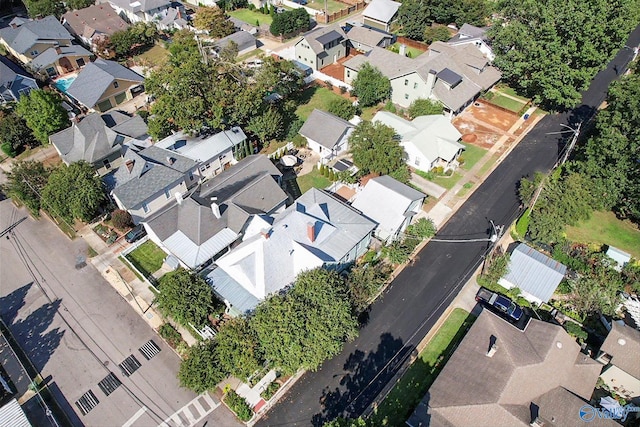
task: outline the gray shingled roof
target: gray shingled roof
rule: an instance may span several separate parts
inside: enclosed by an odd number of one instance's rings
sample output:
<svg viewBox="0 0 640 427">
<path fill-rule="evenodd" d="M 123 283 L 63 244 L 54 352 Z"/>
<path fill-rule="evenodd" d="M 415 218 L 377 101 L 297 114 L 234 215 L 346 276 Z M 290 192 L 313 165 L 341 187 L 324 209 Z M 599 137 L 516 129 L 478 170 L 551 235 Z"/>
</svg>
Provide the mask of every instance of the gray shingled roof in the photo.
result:
<svg viewBox="0 0 640 427">
<path fill-rule="evenodd" d="M 346 67 L 357 71 L 365 63 L 369 63 L 380 70 L 384 75 L 390 79 L 408 74 L 416 70 L 417 63 L 412 59 L 395 53 L 386 49 L 374 46 L 372 50 L 363 55 L 358 55 L 344 62 L 343 65 Z"/>
<path fill-rule="evenodd" d="M 25 71 L 5 57 L 0 55 L 0 96 L 7 101 L 17 101 L 21 95 L 21 91 L 26 92 L 30 91 L 32 89 L 38 89 L 36 81 Z"/>
<path fill-rule="evenodd" d="M 225 48 L 230 42 L 234 42 L 237 46 L 239 52 L 243 51 L 247 49 L 255 49 L 257 45 L 257 39 L 253 35 L 246 31 L 241 30 L 234 33 L 221 39 L 214 43 L 217 48 L 221 50 Z"/>
<path fill-rule="evenodd" d="M 329 149 L 333 149 L 342 139 L 350 128 L 354 128 L 354 125 L 343 119 L 325 111 L 314 109 L 299 131 L 299 134 L 316 142 Z"/>
<path fill-rule="evenodd" d="M 77 77 L 71 84 L 67 90 L 68 94 L 86 106 L 90 108 L 94 107 L 98 101 L 102 98 L 105 92 L 115 80 L 123 80 L 138 83 L 144 83 L 144 78 L 138 74 L 114 61 L 110 61 L 101 59 L 97 59 L 96 61 L 88 64 L 80 71 Z"/>
<path fill-rule="evenodd" d="M 347 36 L 350 41 L 360 43 L 370 47 L 377 46 L 385 39 L 391 39 L 393 36 L 390 34 L 377 30 L 368 28 L 361 26 L 355 26 L 349 30 Z"/>
<path fill-rule="evenodd" d="M 92 57 L 93 55 L 90 51 L 79 45 L 72 45 L 70 46 L 63 46 L 56 48 L 50 48 L 45 51 L 32 60 L 30 67 L 37 71 L 43 70 L 60 59 L 67 57 L 84 57 L 82 56 Z"/>
<path fill-rule="evenodd" d="M 324 36 L 331 35 L 327 37 L 334 41 L 337 38 L 347 39 L 346 35 L 342 29 L 339 25 L 334 24 L 326 27 L 318 27 L 311 31 L 305 34 L 303 38 L 306 40 L 316 55 L 324 52 L 324 45 L 328 41 L 321 42 Z"/>
<path fill-rule="evenodd" d="M 146 12 L 156 9 L 167 7 L 171 4 L 171 0 L 136 0 L 136 2 L 133 2 L 129 0 L 101 0 L 101 2 L 108 2 L 122 9 L 127 10 L 133 12 L 135 3 L 139 3 L 140 5 L 141 11 Z"/>
<path fill-rule="evenodd" d="M 57 40 L 67 40 L 71 41 L 72 37 L 69 33 L 54 16 L 48 16 L 39 20 L 29 20 L 25 22 L 17 28 L 8 27 L 0 30 L 0 37 L 13 49 L 17 52 L 23 54 L 29 51 L 32 46 L 40 41 L 53 44 Z"/>
<path fill-rule="evenodd" d="M 562 264 L 521 242 L 513 251 L 510 258 L 509 267 L 509 272 L 502 278 L 522 290 L 545 302 L 549 300 L 564 277 L 567 268 Z"/>
<path fill-rule="evenodd" d="M 364 17 L 387 23 L 391 21 L 397 12 L 401 5 L 401 3 L 389 0 L 372 0 L 367 7 L 363 12 Z"/>
<path fill-rule="evenodd" d="M 465 23 L 459 30 L 459 32 L 446 42 L 450 44 L 455 44 L 462 41 L 466 42 L 477 39 L 480 40 L 485 40 L 487 28 L 482 28 L 478 27 Z"/>
<path fill-rule="evenodd" d="M 578 417 L 579 408 L 590 399 L 602 366 L 582 353 L 578 344 L 559 326 L 532 319 L 523 332 L 487 310 L 483 310 L 449 360 L 408 422 L 412 426 L 440 425 L 453 426 L 527 426 L 531 421 L 530 405 L 534 402 L 540 403 L 540 415 L 558 418 L 558 425 L 571 425 Z M 564 418 L 568 410 L 548 403 L 550 395 L 572 406 L 574 421 L 570 422 Z M 486 355 L 493 341 L 498 349 L 491 358 Z"/>
<path fill-rule="evenodd" d="M 72 32 L 79 36 L 90 38 L 97 34 L 111 35 L 118 31 L 122 31 L 129 27 L 129 24 L 118 15 L 109 3 L 100 3 L 81 9 L 67 12 L 62 17 L 63 21 L 67 27 Z"/>
<path fill-rule="evenodd" d="M 612 356 L 610 363 L 636 378 L 640 380 L 640 331 L 628 326 L 619 324 L 615 320 L 612 324 L 612 328 L 602 345 L 600 350 Z"/>
</svg>

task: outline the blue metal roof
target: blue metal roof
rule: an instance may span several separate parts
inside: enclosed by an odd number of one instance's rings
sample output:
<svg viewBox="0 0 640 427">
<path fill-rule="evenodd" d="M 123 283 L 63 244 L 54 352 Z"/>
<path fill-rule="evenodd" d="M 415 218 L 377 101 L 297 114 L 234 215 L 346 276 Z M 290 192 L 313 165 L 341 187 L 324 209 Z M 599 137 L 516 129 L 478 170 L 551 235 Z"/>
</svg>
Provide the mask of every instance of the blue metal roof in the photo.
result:
<svg viewBox="0 0 640 427">
<path fill-rule="evenodd" d="M 206 281 L 211 285 L 214 292 L 227 301 L 236 309 L 241 313 L 246 314 L 254 309 L 260 301 L 226 273 L 222 268 L 214 268 L 206 277 Z"/>
</svg>

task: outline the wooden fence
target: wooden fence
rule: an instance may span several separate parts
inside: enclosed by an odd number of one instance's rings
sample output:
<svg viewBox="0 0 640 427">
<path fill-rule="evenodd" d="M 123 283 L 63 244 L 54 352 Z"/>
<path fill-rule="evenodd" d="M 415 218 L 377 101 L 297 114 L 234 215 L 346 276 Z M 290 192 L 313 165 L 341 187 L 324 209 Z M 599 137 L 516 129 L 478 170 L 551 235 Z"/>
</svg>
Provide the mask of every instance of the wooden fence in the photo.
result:
<svg viewBox="0 0 640 427">
<path fill-rule="evenodd" d="M 422 42 L 410 39 L 403 36 L 398 36 L 397 38 L 397 42 L 413 48 L 426 51 L 429 47 L 429 44 Z"/>
<path fill-rule="evenodd" d="M 322 12 L 316 13 L 315 18 L 318 23 L 327 24 L 335 21 L 347 16 L 352 13 L 362 10 L 366 7 L 366 3 L 362 1 L 358 2 L 338 11 L 331 14 L 326 14 Z M 348 0 L 340 1 L 340 2 L 349 5 Z"/>
</svg>

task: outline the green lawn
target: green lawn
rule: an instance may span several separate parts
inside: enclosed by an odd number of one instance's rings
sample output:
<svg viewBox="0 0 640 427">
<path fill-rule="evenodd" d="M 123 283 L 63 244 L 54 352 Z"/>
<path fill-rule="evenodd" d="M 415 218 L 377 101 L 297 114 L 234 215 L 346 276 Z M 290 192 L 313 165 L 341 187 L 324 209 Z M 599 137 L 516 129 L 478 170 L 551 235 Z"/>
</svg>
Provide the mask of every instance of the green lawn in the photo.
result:
<svg viewBox="0 0 640 427">
<path fill-rule="evenodd" d="M 255 56 L 258 56 L 264 52 L 260 49 L 255 49 L 242 55 L 237 57 L 235 61 L 239 63 L 244 61 Z"/>
<path fill-rule="evenodd" d="M 156 245 L 152 241 L 148 240 L 133 251 L 129 253 L 126 257 L 143 275 L 150 275 L 160 269 L 167 254 Z"/>
<path fill-rule="evenodd" d="M 327 111 L 330 102 L 334 99 L 338 99 L 342 98 L 341 96 L 324 87 L 312 86 L 305 89 L 301 94 L 298 100 L 300 104 L 296 110 L 296 115 L 304 120 L 306 120 L 313 110 L 316 108 Z"/>
<path fill-rule="evenodd" d="M 525 103 L 517 101 L 511 98 L 506 97 L 499 94 L 497 94 L 489 101 L 493 104 L 497 105 L 513 112 L 517 113 L 524 107 Z"/>
<path fill-rule="evenodd" d="M 452 176 L 438 176 L 434 177 L 431 181 L 449 190 L 455 186 L 460 179 L 464 176 L 459 172 L 455 171 Z"/>
<path fill-rule="evenodd" d="M 487 150 L 476 146 L 471 144 L 461 143 L 466 147 L 461 156 L 466 160 L 462 166 L 462 169 L 469 171 L 479 160 L 483 158 L 487 151 Z"/>
<path fill-rule="evenodd" d="M 169 56 L 169 51 L 159 44 L 156 44 L 150 49 L 140 55 L 136 56 L 134 59 L 137 63 L 142 62 L 150 67 L 154 67 L 162 65 L 166 63 Z"/>
<path fill-rule="evenodd" d="M 628 221 L 621 221 L 611 212 L 594 212 L 589 220 L 581 222 L 575 227 L 567 227 L 566 232 L 568 239 L 576 242 L 587 243 L 607 244 L 613 246 L 629 253 L 636 259 L 640 259 L 640 232 L 637 227 Z"/>
<path fill-rule="evenodd" d="M 476 318 L 460 308 L 456 308 L 446 320 L 440 329 L 394 387 L 370 418 L 370 425 L 403 426 L 405 422 L 436 378 L 457 345 L 462 339 L 473 322 Z"/>
<path fill-rule="evenodd" d="M 502 83 L 495 86 L 495 89 L 503 93 L 517 98 L 521 100 L 525 103 L 529 101 L 530 100 L 525 97 L 518 95 L 514 89 L 505 84 Z"/>
<path fill-rule="evenodd" d="M 477 174 L 477 176 L 478 176 L 482 177 L 483 175 L 489 171 L 489 170 L 495 163 L 498 160 L 499 156 L 498 154 L 493 154 L 482 166 L 479 170 Z"/>
<path fill-rule="evenodd" d="M 270 15 L 266 15 L 258 12 L 247 9 L 238 9 L 231 11 L 227 11 L 228 15 L 240 20 L 251 25 L 256 25 L 258 21 L 260 24 L 266 24 L 270 25 L 272 23 L 272 19 Z"/>
<path fill-rule="evenodd" d="M 311 173 L 303 175 L 298 177 L 297 180 L 301 193 L 304 193 L 311 188 L 323 189 L 327 187 L 331 184 L 331 181 L 327 178 L 321 175 L 320 174 L 318 168 L 314 167 Z"/>
<path fill-rule="evenodd" d="M 329 14 L 342 10 L 349 7 L 345 4 L 334 0 L 327 0 L 327 7 Z M 324 10 L 324 5 L 326 3 L 322 0 L 309 0 L 306 6 L 320 11 Z"/>
<path fill-rule="evenodd" d="M 405 45 L 405 51 L 408 57 L 415 58 L 425 52 L 426 51 L 422 50 L 416 48 L 410 47 Z M 399 53 L 400 43 L 398 42 L 395 43 L 389 47 L 389 50 L 391 50 L 397 53 Z"/>
</svg>

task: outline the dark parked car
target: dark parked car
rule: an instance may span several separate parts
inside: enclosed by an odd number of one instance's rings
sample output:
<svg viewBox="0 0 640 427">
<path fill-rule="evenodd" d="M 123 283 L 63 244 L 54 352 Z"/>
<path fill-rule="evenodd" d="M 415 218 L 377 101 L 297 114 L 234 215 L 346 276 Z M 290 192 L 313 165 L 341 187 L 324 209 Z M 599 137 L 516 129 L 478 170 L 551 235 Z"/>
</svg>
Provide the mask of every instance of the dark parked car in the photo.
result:
<svg viewBox="0 0 640 427">
<path fill-rule="evenodd" d="M 497 293 L 491 291 L 481 286 L 476 296 L 476 301 L 486 304 L 495 311 L 507 316 L 508 319 L 517 321 L 522 317 L 523 311 L 521 307 L 506 297 Z"/>
<path fill-rule="evenodd" d="M 305 5 L 307 4 L 307 0 L 291 0 L 294 2 L 301 5 Z"/>
<path fill-rule="evenodd" d="M 139 224 L 126 234 L 125 238 L 128 243 L 132 243 L 138 240 L 143 237 L 147 234 L 145 229 L 143 225 Z"/>
</svg>

